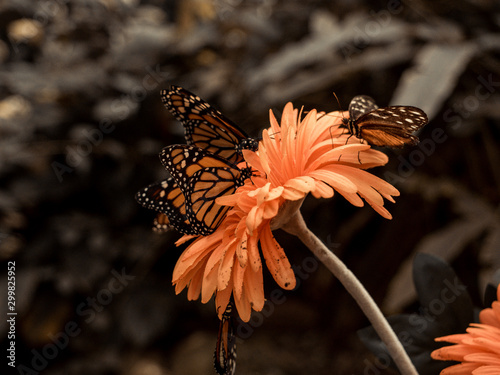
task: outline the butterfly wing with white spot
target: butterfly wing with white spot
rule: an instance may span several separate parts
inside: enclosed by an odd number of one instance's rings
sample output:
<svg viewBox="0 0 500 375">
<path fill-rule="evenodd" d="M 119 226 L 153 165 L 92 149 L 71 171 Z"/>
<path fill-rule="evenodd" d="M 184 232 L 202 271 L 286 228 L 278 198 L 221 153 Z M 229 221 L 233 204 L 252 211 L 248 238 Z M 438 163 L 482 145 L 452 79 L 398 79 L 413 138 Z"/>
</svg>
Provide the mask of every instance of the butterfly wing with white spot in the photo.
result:
<svg viewBox="0 0 500 375">
<path fill-rule="evenodd" d="M 140 190 L 135 197 L 137 202 L 147 209 L 155 210 L 160 213 L 157 217 L 153 227 L 159 231 L 164 231 L 171 227 L 185 234 L 196 234 L 192 229 L 186 214 L 185 199 L 184 195 L 172 177 L 168 179 L 154 183 Z"/>
<path fill-rule="evenodd" d="M 234 193 L 237 187 L 241 186 L 246 178 L 250 176 L 250 168 L 241 169 L 224 159 L 195 146 L 183 145 L 172 145 L 164 148 L 160 154 L 161 161 L 176 182 L 185 197 L 185 207 L 187 218 L 194 231 L 199 234 L 204 235 L 212 233 L 222 221 L 230 206 L 221 206 L 215 202 L 218 197 Z"/>
<path fill-rule="evenodd" d="M 212 153 L 212 154 L 220 156 L 235 164 L 244 160 L 241 151 L 243 149 L 257 150 L 258 146 L 257 140 L 248 137 L 246 133 L 233 122 L 222 114 L 221 112 L 198 96 L 179 86 L 171 86 L 169 90 L 162 90 L 160 94 L 162 102 L 165 106 L 183 125 L 185 129 L 185 137 L 188 145 L 194 145 Z"/>
<path fill-rule="evenodd" d="M 412 134 L 427 124 L 428 120 L 427 115 L 420 108 L 409 106 L 391 106 L 376 109 L 363 115 L 355 121 L 360 137 L 364 139 L 369 143 L 376 146 L 400 148 L 407 144 L 414 145 L 418 143 L 418 137 Z"/>
<path fill-rule="evenodd" d="M 361 116 L 379 108 L 372 97 L 364 95 L 359 95 L 354 97 L 351 101 L 349 105 L 349 111 L 350 121 L 354 121 L 358 120 Z"/>
</svg>

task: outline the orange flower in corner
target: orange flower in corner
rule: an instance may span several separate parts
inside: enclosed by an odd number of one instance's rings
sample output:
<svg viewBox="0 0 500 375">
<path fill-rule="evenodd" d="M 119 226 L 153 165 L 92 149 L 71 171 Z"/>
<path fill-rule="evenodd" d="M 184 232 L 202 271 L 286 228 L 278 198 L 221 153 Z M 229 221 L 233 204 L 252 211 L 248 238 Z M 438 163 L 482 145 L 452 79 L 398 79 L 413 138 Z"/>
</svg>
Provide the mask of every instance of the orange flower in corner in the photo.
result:
<svg viewBox="0 0 500 375">
<path fill-rule="evenodd" d="M 487 375 L 500 374 L 500 285 L 497 290 L 497 301 L 494 301 L 491 308 L 486 308 L 480 312 L 480 324 L 471 323 L 465 334 L 458 334 L 437 338 L 436 341 L 443 342 L 448 342 L 455 345 L 446 346 L 436 350 L 431 353 L 432 359 L 447 361 L 457 361 L 462 363 L 451 366 L 441 371 L 441 375 L 463 375 L 467 374 L 480 375 Z"/>
<path fill-rule="evenodd" d="M 188 287 L 188 300 L 200 298 L 204 304 L 214 295 L 219 317 L 223 314 L 232 294 L 239 315 L 243 321 L 249 321 L 252 309 L 259 312 L 263 307 L 265 300 L 264 295 L 261 253 L 267 267 L 278 284 L 285 289 L 293 289 L 296 284 L 294 273 L 283 249 L 273 237 L 272 230 L 279 228 L 280 222 L 293 214 L 308 193 L 317 198 L 331 198 L 336 190 L 355 206 L 362 206 L 365 200 L 383 217 L 390 219 L 392 215 L 383 207 L 384 198 L 394 203 L 393 196 L 399 195 L 398 190 L 383 180 L 365 171 L 365 169 L 386 164 L 388 160 L 386 155 L 351 137 L 341 128 L 342 116 L 337 112 L 326 114 L 312 110 L 302 119 L 298 111 L 290 103 L 285 106 L 280 125 L 270 112 L 270 128 L 263 131 L 262 139 L 256 152 L 243 150 L 246 162 L 255 170 L 254 175 L 232 195 L 218 198 L 217 203 L 231 207 L 221 225 L 210 235 L 197 238 L 182 254 L 175 267 L 173 277 L 176 294 Z M 183 236 L 178 244 L 193 238 L 193 236 Z"/>
</svg>

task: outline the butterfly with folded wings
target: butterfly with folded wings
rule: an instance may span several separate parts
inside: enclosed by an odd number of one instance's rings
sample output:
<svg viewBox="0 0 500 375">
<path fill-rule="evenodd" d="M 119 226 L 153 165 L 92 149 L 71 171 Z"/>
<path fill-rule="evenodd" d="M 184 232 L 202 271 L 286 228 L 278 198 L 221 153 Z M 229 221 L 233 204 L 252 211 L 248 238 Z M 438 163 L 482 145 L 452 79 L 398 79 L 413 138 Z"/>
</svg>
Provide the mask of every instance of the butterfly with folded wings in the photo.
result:
<svg viewBox="0 0 500 375">
<path fill-rule="evenodd" d="M 371 97 L 365 95 L 361 95 L 353 98 L 350 103 L 348 111 L 350 117 L 342 121 L 347 127 L 348 131 L 354 136 L 365 140 L 370 144 L 375 146 L 397 148 L 401 148 L 405 145 L 416 145 L 419 141 L 418 137 L 413 134 L 428 123 L 428 118 L 424 111 L 416 107 L 410 106 L 391 106 L 379 108 Z"/>
<path fill-rule="evenodd" d="M 219 324 L 219 328 L 214 356 L 214 365 L 216 372 L 220 375 L 234 375 L 236 367 L 236 338 L 234 331 L 232 312 L 232 302 L 229 302 Z"/>
</svg>

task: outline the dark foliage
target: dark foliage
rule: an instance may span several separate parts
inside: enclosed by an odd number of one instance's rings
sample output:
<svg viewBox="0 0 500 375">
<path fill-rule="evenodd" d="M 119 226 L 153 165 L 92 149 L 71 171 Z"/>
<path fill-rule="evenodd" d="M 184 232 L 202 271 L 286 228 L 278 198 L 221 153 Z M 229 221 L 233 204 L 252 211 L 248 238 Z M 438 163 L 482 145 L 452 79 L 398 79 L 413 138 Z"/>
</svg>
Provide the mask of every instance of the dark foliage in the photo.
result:
<svg viewBox="0 0 500 375">
<path fill-rule="evenodd" d="M 157 235 L 150 230 L 154 214 L 135 203 L 134 194 L 142 187 L 167 177 L 157 155 L 164 146 L 183 142 L 183 129 L 161 104 L 159 92 L 174 83 L 202 96 L 255 138 L 267 124 L 270 107 L 279 115 L 285 103 L 328 111 L 340 109 L 331 92 L 335 92 L 344 111 L 353 97 L 362 94 L 372 96 L 380 106 L 399 104 L 421 107 L 431 120 L 420 134 L 420 145 L 387 151 L 391 162 L 375 172 L 402 191 L 395 204 L 386 204 L 395 219 L 383 220 L 370 207 L 354 208 L 338 195 L 327 201 L 307 199 L 302 208 L 307 223 L 353 270 L 388 314 L 414 312 L 410 261 L 414 251 L 425 250 L 448 260 L 466 286 L 475 305 L 482 301 L 484 287 L 499 264 L 500 226 L 497 207 L 500 202 L 500 120 L 499 7 L 497 2 L 354 1 L 116 0 L 61 0 L 45 1 L 5 0 L 0 6 L 0 255 L 5 276 L 8 262 L 16 262 L 16 363 L 44 374 L 210 374 L 218 324 L 213 303 L 188 302 L 184 293 L 176 297 L 170 280 L 173 268 L 182 248 L 175 247 L 176 233 Z M 373 358 L 354 333 L 368 323 L 343 287 L 292 237 L 277 231 L 276 236 L 300 274 L 300 287 L 273 301 L 248 324 L 238 326 L 238 374 L 346 374 L 367 372 Z M 277 287 L 268 274 L 264 277 L 268 297 Z M 6 319 L 0 322 L 1 339 L 8 344 Z M 393 373 L 389 367 L 379 373 Z"/>
</svg>

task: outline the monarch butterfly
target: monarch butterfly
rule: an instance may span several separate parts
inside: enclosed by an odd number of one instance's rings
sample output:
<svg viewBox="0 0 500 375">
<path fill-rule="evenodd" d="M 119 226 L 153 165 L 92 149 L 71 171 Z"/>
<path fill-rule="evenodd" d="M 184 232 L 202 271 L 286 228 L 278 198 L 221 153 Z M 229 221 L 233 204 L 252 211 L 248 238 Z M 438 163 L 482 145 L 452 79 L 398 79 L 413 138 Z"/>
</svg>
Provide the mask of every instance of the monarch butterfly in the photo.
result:
<svg viewBox="0 0 500 375">
<path fill-rule="evenodd" d="M 230 302 L 227 306 L 219 325 L 216 347 L 214 354 L 214 365 L 215 369 L 219 375 L 235 375 L 236 359 L 237 355 L 236 350 L 236 339 L 234 334 L 234 330 L 232 318 L 232 303 Z"/>
<path fill-rule="evenodd" d="M 343 119 L 343 123 L 347 126 L 349 132 L 356 137 L 364 139 L 370 144 L 377 146 L 385 147 L 400 148 L 407 144 L 412 145 L 416 145 L 419 141 L 418 137 L 412 134 L 427 124 L 428 120 L 427 115 L 421 109 L 411 106 L 391 106 L 380 108 L 376 105 L 374 100 L 370 96 L 361 95 L 353 98 L 350 103 L 349 108 L 349 119 Z"/>
<path fill-rule="evenodd" d="M 135 197 L 137 202 L 146 208 L 159 212 L 154 221 L 153 228 L 155 231 L 162 232 L 172 227 L 182 233 L 187 234 L 197 234 L 195 230 L 191 227 L 186 215 L 185 198 L 181 190 L 172 177 L 168 179 L 154 183 L 140 190 Z"/>
<path fill-rule="evenodd" d="M 251 167 L 241 169 L 219 156 L 211 154 L 198 147 L 186 145 L 172 145 L 164 148 L 160 153 L 160 160 L 171 175 L 175 183 L 170 186 L 167 179 L 169 188 L 161 195 L 162 200 L 166 195 L 167 202 L 159 205 L 166 208 L 161 212 L 166 213 L 173 227 L 186 234 L 192 234 L 207 235 L 213 232 L 220 224 L 229 208 L 228 206 L 222 206 L 216 203 L 216 198 L 233 193 L 251 174 Z"/>
<path fill-rule="evenodd" d="M 169 90 L 162 90 L 160 93 L 162 102 L 169 111 L 182 123 L 185 128 L 185 137 L 188 145 L 193 145 L 201 148 L 215 155 L 222 157 L 232 163 L 236 164 L 244 160 L 240 150 L 247 149 L 254 151 L 258 149 L 258 140 L 248 137 L 248 135 L 233 122 L 226 117 L 219 111 L 196 95 L 181 87 L 177 86 L 171 86 Z"/>
</svg>

